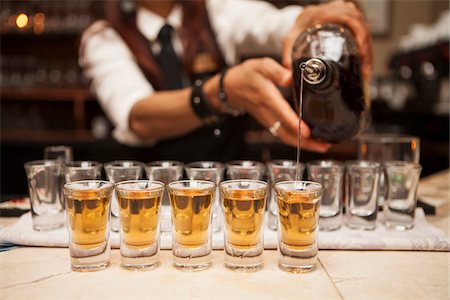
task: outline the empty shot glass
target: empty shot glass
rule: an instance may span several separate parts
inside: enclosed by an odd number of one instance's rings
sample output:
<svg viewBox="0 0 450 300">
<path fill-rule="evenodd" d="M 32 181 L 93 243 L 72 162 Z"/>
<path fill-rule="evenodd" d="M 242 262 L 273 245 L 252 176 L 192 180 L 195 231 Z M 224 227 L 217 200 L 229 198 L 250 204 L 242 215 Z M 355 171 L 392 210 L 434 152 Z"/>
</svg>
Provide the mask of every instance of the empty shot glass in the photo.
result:
<svg viewBox="0 0 450 300">
<path fill-rule="evenodd" d="M 379 182 L 381 171 L 380 164 L 375 162 L 363 161 L 351 161 L 346 164 L 346 187 L 346 224 L 349 228 L 353 229 L 374 230 L 376 227 L 376 223 L 378 207 L 378 198 Z"/>
<path fill-rule="evenodd" d="M 218 192 L 220 182 L 223 180 L 224 167 L 221 163 L 212 161 L 196 161 L 198 162 L 193 162 L 186 165 L 185 168 L 186 173 L 189 180 L 204 180 L 214 182 L 216 185 L 216 189 L 213 207 L 212 228 L 213 232 L 217 232 L 221 230 L 222 223 L 221 216 L 220 196 L 220 192 Z"/>
<path fill-rule="evenodd" d="M 264 241 L 263 236 L 264 228 L 264 217 L 265 205 L 268 192 L 268 184 L 262 181 L 254 180 L 241 179 L 225 181 L 220 184 L 221 199 L 225 223 L 224 238 L 225 260 L 225 266 L 230 269 L 240 271 L 255 271 L 260 270 L 263 266 L 263 259 Z"/>
<path fill-rule="evenodd" d="M 91 180 L 100 179 L 102 174 L 102 164 L 98 162 L 92 161 L 72 161 L 64 164 L 63 170 L 64 168 L 65 181 L 68 182 L 78 181 L 85 180 Z"/>
<path fill-rule="evenodd" d="M 67 209 L 67 221 L 69 233 L 69 244 L 71 260 L 71 266 L 74 271 L 94 271 L 106 268 L 110 265 L 109 221 L 110 217 L 110 206 L 114 186 L 111 182 L 95 180 L 69 182 L 64 185 L 64 191 Z"/>
<path fill-rule="evenodd" d="M 264 165 L 260 162 L 248 160 L 234 160 L 236 161 L 231 161 L 226 164 L 227 170 L 227 174 L 228 178 L 232 180 L 239 179 L 243 179 L 262 180 L 264 173 Z"/>
<path fill-rule="evenodd" d="M 277 230 L 278 226 L 278 207 L 276 199 L 276 193 L 273 187 L 276 183 L 283 181 L 293 181 L 296 179 L 297 165 L 296 161 L 288 160 L 274 160 L 267 163 L 267 167 L 271 184 L 271 192 L 270 197 L 268 201 L 268 227 L 273 230 Z M 299 163 L 298 169 L 299 178 L 302 178 L 304 170 L 304 165 L 301 163 Z"/>
<path fill-rule="evenodd" d="M 398 230 L 406 230 L 414 227 L 415 210 L 417 203 L 417 192 L 418 184 L 422 167 L 418 164 L 401 161 L 392 161 L 384 163 L 384 169 L 388 193 L 384 205 L 384 220 L 387 228 Z"/>
<path fill-rule="evenodd" d="M 118 183 L 122 181 L 134 180 L 138 180 L 141 176 L 144 165 L 142 162 L 135 161 L 129 160 L 118 160 L 105 163 L 104 166 L 105 171 L 107 180 L 113 183 Z M 115 190 L 113 194 L 113 199 L 111 205 L 111 228 L 113 232 L 118 232 L 120 228 L 119 219 L 119 205 L 117 199 L 117 195 Z"/>
<path fill-rule="evenodd" d="M 274 186 L 277 197 L 279 220 L 278 235 L 279 244 L 278 251 L 279 255 L 278 262 L 279 267 L 283 270 L 294 273 L 301 273 L 311 271 L 316 267 L 318 250 L 318 227 L 320 200 L 323 192 L 323 188 L 321 184 L 315 182 L 305 181 L 287 181 L 278 183 Z"/>
<path fill-rule="evenodd" d="M 159 266 L 159 250 L 160 246 L 159 217 L 161 199 L 164 189 L 164 184 L 160 182 L 144 180 L 134 180 L 130 181 L 124 181 L 115 185 L 120 211 L 120 239 L 121 267 L 133 270 L 145 270 L 154 268 Z"/>
<path fill-rule="evenodd" d="M 148 179 L 154 181 L 158 181 L 162 182 L 167 186 L 170 182 L 181 180 L 183 173 L 183 169 L 184 165 L 182 162 L 174 161 L 166 160 L 168 161 L 156 161 L 145 164 L 145 169 Z M 170 234 L 172 229 L 171 218 L 171 210 L 169 197 L 167 189 L 163 194 L 161 206 L 160 228 L 162 234 Z"/>
<path fill-rule="evenodd" d="M 215 189 L 215 184 L 209 181 L 193 180 L 185 180 L 183 181 L 176 181 L 169 184 L 168 189 L 171 205 L 173 230 L 172 231 L 172 247 L 174 263 L 175 267 L 182 270 L 198 271 L 208 268 L 211 264 L 212 238 L 211 221 L 213 204 Z"/>
<path fill-rule="evenodd" d="M 33 229 L 37 231 L 45 231 L 63 227 L 65 222 L 64 211 L 64 205 L 62 191 L 63 180 L 62 173 L 62 162 L 58 160 L 39 160 L 25 163 L 24 165 L 27 175 L 30 201 L 31 205 L 32 223 Z"/>
<path fill-rule="evenodd" d="M 319 229 L 323 231 L 332 231 L 340 228 L 342 223 L 342 211 L 343 187 L 344 165 L 336 161 L 328 160 L 318 160 L 316 161 L 308 162 L 307 165 L 308 176 L 309 180 L 320 183 L 324 189 L 321 199 L 319 218 Z"/>
</svg>

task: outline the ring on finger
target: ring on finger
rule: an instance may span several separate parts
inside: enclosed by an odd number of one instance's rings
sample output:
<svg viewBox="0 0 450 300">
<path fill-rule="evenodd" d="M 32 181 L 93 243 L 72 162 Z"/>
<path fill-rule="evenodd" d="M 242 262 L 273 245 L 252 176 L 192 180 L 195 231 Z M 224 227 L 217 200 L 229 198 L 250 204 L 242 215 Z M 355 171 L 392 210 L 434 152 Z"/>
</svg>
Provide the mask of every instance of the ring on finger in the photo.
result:
<svg viewBox="0 0 450 300">
<path fill-rule="evenodd" d="M 275 137 L 279 136 L 278 135 L 278 131 L 281 126 L 281 122 L 280 121 L 276 121 L 269 129 L 270 133 Z"/>
</svg>

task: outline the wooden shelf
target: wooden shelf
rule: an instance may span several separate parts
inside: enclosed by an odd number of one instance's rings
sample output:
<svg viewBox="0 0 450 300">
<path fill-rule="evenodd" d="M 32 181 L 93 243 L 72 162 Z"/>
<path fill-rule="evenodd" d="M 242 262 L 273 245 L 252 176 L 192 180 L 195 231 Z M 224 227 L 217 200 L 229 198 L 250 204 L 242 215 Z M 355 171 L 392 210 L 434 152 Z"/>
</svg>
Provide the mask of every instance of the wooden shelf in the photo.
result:
<svg viewBox="0 0 450 300">
<path fill-rule="evenodd" d="M 43 101 L 41 100 L 50 101 L 82 101 L 95 100 L 95 98 L 90 92 L 87 88 L 21 88 L 23 89 L 15 88 L 3 88 L 0 93 L 0 97 L 1 101 L 19 100 L 20 101 L 31 101 L 36 100 Z"/>
<path fill-rule="evenodd" d="M 34 130 L 12 129 L 1 129 L 1 140 L 8 141 L 14 140 L 39 141 L 39 142 L 46 141 L 65 141 L 69 140 L 74 141 L 91 141 L 95 140 L 90 131 L 85 129 L 67 130 L 46 130 L 40 129 Z"/>
</svg>

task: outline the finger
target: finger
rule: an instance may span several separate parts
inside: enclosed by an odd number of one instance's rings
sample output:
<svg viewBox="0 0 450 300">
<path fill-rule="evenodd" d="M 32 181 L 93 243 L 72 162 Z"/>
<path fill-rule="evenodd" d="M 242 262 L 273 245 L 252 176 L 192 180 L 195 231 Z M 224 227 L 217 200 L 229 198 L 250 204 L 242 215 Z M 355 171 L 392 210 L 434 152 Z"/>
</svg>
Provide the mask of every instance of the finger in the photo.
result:
<svg viewBox="0 0 450 300">
<path fill-rule="evenodd" d="M 324 152 L 328 151 L 331 146 L 330 144 L 317 141 L 317 140 L 306 138 L 302 138 L 300 142 L 300 147 L 303 149 L 315 152 L 325 153 Z"/>
<path fill-rule="evenodd" d="M 260 62 L 258 65 L 258 71 L 276 84 L 280 86 L 285 86 L 291 81 L 292 73 L 289 69 L 285 68 L 273 59 L 268 57 L 260 60 Z"/>
</svg>

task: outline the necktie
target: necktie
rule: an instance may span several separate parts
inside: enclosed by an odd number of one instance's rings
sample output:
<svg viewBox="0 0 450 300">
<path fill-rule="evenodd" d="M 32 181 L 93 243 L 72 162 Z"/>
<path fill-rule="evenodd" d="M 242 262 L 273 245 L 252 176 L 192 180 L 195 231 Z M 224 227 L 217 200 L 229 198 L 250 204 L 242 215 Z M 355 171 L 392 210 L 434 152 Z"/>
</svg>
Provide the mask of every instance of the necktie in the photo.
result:
<svg viewBox="0 0 450 300">
<path fill-rule="evenodd" d="M 172 44 L 172 35 L 173 29 L 169 24 L 165 24 L 161 29 L 158 35 L 157 40 L 160 44 L 161 50 L 159 54 L 155 56 L 155 60 L 159 65 L 161 70 L 164 77 L 164 81 L 166 84 L 166 88 L 170 90 L 179 89 L 183 87 L 182 74 L 182 69 L 179 61 Z"/>
</svg>

